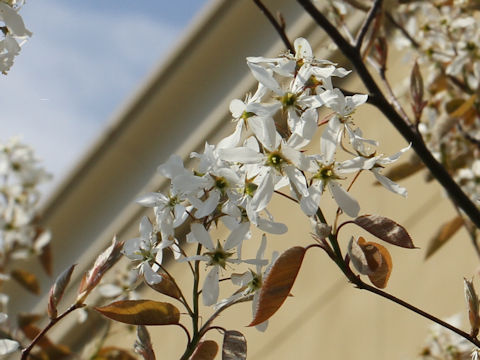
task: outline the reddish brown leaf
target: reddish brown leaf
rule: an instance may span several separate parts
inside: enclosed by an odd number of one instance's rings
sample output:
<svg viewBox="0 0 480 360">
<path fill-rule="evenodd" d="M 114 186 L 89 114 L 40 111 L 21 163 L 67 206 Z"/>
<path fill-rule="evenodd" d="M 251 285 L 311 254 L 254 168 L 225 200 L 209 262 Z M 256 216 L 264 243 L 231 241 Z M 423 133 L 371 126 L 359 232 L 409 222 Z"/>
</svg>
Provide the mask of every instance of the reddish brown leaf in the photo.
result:
<svg viewBox="0 0 480 360">
<path fill-rule="evenodd" d="M 178 288 L 170 278 L 165 274 L 157 274 L 162 277 L 162 281 L 153 284 L 147 283 L 151 288 L 158 292 L 176 299 L 180 299 L 181 294 Z"/>
<path fill-rule="evenodd" d="M 404 227 L 392 220 L 378 215 L 365 215 L 357 217 L 354 221 L 356 224 L 380 239 L 394 245 L 406 248 L 415 248 L 415 247 L 410 236 Z"/>
<path fill-rule="evenodd" d="M 237 331 L 233 330 L 229 330 L 224 333 L 224 336 L 222 350 L 222 360 L 247 360 L 247 343 L 245 338 L 243 334 Z"/>
<path fill-rule="evenodd" d="M 367 275 L 372 283 L 377 287 L 382 288 L 386 287 L 388 281 L 392 270 L 392 259 L 387 249 L 383 246 L 374 242 L 366 242 L 362 236 L 356 241 L 352 238 L 350 241 L 348 248 L 348 252 L 354 266 L 362 275 Z"/>
<path fill-rule="evenodd" d="M 211 340 L 204 340 L 206 341 L 201 341 L 198 345 L 195 351 L 191 357 L 190 360 L 213 360 L 215 357 L 218 351 L 218 346 L 216 342 Z"/>
<path fill-rule="evenodd" d="M 136 357 L 134 356 L 128 351 L 127 350 L 111 346 L 100 349 L 99 351 L 92 360 L 136 360 Z"/>
<path fill-rule="evenodd" d="M 12 270 L 11 275 L 14 279 L 26 289 L 31 292 L 37 295 L 41 294 L 40 293 L 40 287 L 36 276 L 33 274 L 27 271 L 20 269 L 14 269 L 16 270 Z"/>
<path fill-rule="evenodd" d="M 446 243 L 450 240 L 457 231 L 463 226 L 464 222 L 463 218 L 459 215 L 454 218 L 446 223 L 442 225 L 434 237 L 430 241 L 425 255 L 425 259 L 427 259 L 431 256 Z"/>
<path fill-rule="evenodd" d="M 96 307 L 95 309 L 103 315 L 113 320 L 132 325 L 163 325 L 178 324 L 180 315 L 178 308 L 168 303 L 149 300 L 124 300 L 115 302 L 103 307 Z"/>
<path fill-rule="evenodd" d="M 305 253 L 305 248 L 297 246 L 289 249 L 282 254 L 280 256 L 274 264 L 266 278 L 260 291 L 259 300 L 254 318 L 248 326 L 254 326 L 262 323 L 271 317 L 282 305 L 288 296 L 300 269 Z"/>
<path fill-rule="evenodd" d="M 385 288 L 389 279 L 393 266 L 391 257 L 387 249 L 383 246 L 377 243 L 370 242 L 366 244 L 366 248 L 372 247 L 376 250 L 368 249 L 367 254 L 367 261 L 376 262 L 376 269 L 373 273 L 368 275 L 369 278 L 373 285 L 379 288 Z"/>
<path fill-rule="evenodd" d="M 68 269 L 64 270 L 57 278 L 54 284 L 51 288 L 49 294 L 49 299 L 47 307 L 47 311 L 50 318 L 57 318 L 57 306 L 59 302 L 63 296 L 65 289 L 69 283 L 72 274 L 74 269 L 75 265 L 71 265 Z"/>
</svg>

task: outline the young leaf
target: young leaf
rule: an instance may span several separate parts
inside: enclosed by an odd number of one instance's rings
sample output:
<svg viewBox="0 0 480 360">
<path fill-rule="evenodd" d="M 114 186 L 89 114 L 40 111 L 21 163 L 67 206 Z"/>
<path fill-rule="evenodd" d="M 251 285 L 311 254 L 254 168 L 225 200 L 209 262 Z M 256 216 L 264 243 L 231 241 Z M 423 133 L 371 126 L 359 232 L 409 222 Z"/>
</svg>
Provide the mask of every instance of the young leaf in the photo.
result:
<svg viewBox="0 0 480 360">
<path fill-rule="evenodd" d="M 154 283 L 146 282 L 151 288 L 160 293 L 171 297 L 176 299 L 180 299 L 180 292 L 176 285 L 170 279 L 167 275 L 163 274 L 156 274 L 162 278 L 162 280 L 158 282 Z"/>
<path fill-rule="evenodd" d="M 370 244 L 376 249 L 372 253 L 367 254 L 367 259 L 375 258 L 375 261 L 378 261 L 378 258 L 381 257 L 381 261 L 378 267 L 373 273 L 368 275 L 369 278 L 373 285 L 379 288 L 385 288 L 389 279 L 393 266 L 391 257 L 387 249 L 383 246 L 377 243 L 370 242 L 366 244 Z"/>
<path fill-rule="evenodd" d="M 296 278 L 302 263 L 305 253 L 305 248 L 297 246 L 289 249 L 280 255 L 272 267 L 263 284 L 260 292 L 258 304 L 254 318 L 248 326 L 254 326 L 262 323 L 270 318 L 281 306 L 288 296 Z"/>
<path fill-rule="evenodd" d="M 479 332 L 480 324 L 479 301 L 478 296 L 474 288 L 473 281 L 470 281 L 464 278 L 464 290 L 465 298 L 467 303 L 469 319 L 471 326 L 471 336 L 476 338 Z"/>
<path fill-rule="evenodd" d="M 247 360 L 247 343 L 245 338 L 242 333 L 234 330 L 229 330 L 224 333 L 224 336 L 222 350 L 222 360 Z"/>
<path fill-rule="evenodd" d="M 50 318 L 53 319 L 57 317 L 57 306 L 63 295 L 66 288 L 70 281 L 71 276 L 73 272 L 75 265 L 71 265 L 68 269 L 64 270 L 57 278 L 54 284 L 51 288 L 49 294 L 49 299 L 47 307 L 47 311 Z"/>
<path fill-rule="evenodd" d="M 215 357 L 218 351 L 218 346 L 216 342 L 211 340 L 204 340 L 206 341 L 201 341 L 198 345 L 193 355 L 191 356 L 190 360 L 213 360 Z"/>
<path fill-rule="evenodd" d="M 180 312 L 176 307 L 168 303 L 149 300 L 124 300 L 115 302 L 103 307 L 96 307 L 95 310 L 96 310 L 106 317 L 116 321 L 132 325 L 165 325 L 176 324 L 179 322 Z"/>
<path fill-rule="evenodd" d="M 156 358 L 153 349 L 150 336 L 146 327 L 140 324 L 137 328 L 137 339 L 134 345 L 135 352 L 142 356 L 144 360 L 155 360 Z"/>
<path fill-rule="evenodd" d="M 427 259 L 431 256 L 440 248 L 451 239 L 456 232 L 463 226 L 464 222 L 463 218 L 459 215 L 454 218 L 441 226 L 434 237 L 430 241 L 425 255 L 425 259 Z"/>
<path fill-rule="evenodd" d="M 40 287 L 36 276 L 33 274 L 25 270 L 19 269 L 14 269 L 16 270 L 12 270 L 11 275 L 14 279 L 26 289 L 31 292 L 37 295 L 41 294 L 40 293 Z"/>
<path fill-rule="evenodd" d="M 348 248 L 348 252 L 354 266 L 361 274 L 368 275 L 369 279 L 376 287 L 381 288 L 386 287 L 392 268 L 392 262 L 391 257 L 387 249 L 383 246 L 377 243 L 371 242 L 366 242 L 362 236 L 356 242 L 352 236 Z"/>
<path fill-rule="evenodd" d="M 410 236 L 404 227 L 398 224 L 392 220 L 378 215 L 363 215 L 358 217 L 354 221 L 356 224 L 380 239 L 394 245 L 406 248 L 415 248 L 415 247 Z"/>
</svg>

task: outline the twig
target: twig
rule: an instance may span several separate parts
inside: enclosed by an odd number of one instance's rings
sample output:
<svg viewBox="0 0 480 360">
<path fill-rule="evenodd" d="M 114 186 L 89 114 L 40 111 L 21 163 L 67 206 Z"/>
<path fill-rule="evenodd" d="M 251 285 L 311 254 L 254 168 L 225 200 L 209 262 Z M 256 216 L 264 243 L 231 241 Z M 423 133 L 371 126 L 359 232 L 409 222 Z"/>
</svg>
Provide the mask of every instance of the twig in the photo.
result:
<svg viewBox="0 0 480 360">
<path fill-rule="evenodd" d="M 360 29 L 356 39 L 355 42 L 355 46 L 358 51 L 360 51 L 363 41 L 371 24 L 375 17 L 378 11 L 381 7 L 383 2 L 383 0 L 375 0 L 365 20 Z"/>
<path fill-rule="evenodd" d="M 295 53 L 294 47 L 288 38 L 285 32 L 285 28 L 284 24 L 280 24 L 275 18 L 271 12 L 268 9 L 262 2 L 261 0 L 253 0 L 253 1 L 262 12 L 265 15 L 279 35 L 286 47 L 292 54 Z"/>
<path fill-rule="evenodd" d="M 382 81 L 383 82 L 392 103 L 395 107 L 397 111 L 402 117 L 404 121 L 408 124 L 412 124 L 408 116 L 399 102 L 395 94 L 392 89 L 388 80 L 386 76 L 386 69 L 384 68 L 379 69 L 379 74 Z"/>
<path fill-rule="evenodd" d="M 359 277 L 352 273 L 350 277 L 349 275 L 349 280 L 353 283 L 360 289 L 366 290 L 370 292 L 374 293 L 391 301 L 414 312 L 419 315 L 428 319 L 448 329 L 467 340 L 476 346 L 480 348 L 480 341 L 469 334 L 434 316 L 392 295 L 375 287 L 370 285 L 363 282 Z"/>
<path fill-rule="evenodd" d="M 69 307 L 66 311 L 57 317 L 51 320 L 43 330 L 39 333 L 37 335 L 32 341 L 26 348 L 22 350 L 21 360 L 25 360 L 28 358 L 29 354 L 33 348 L 54 325 L 69 314 L 74 311 L 85 306 L 84 304 L 75 303 Z"/>
<path fill-rule="evenodd" d="M 360 53 L 344 39 L 338 31 L 314 5 L 308 0 L 297 0 L 319 25 L 325 30 L 345 56 L 352 64 L 369 92 L 377 97 L 377 102 L 376 106 L 394 126 L 397 130 L 406 140 L 412 144 L 412 147 L 433 175 L 449 194 L 454 201 L 467 215 L 476 226 L 480 228 L 480 211 L 465 193 L 461 189 L 442 165 L 434 158 L 421 137 L 410 125 L 406 123 L 384 96 L 377 84 L 362 61 Z"/>
<path fill-rule="evenodd" d="M 420 46 L 419 44 L 408 32 L 401 24 L 397 22 L 391 13 L 387 11 L 385 11 L 386 18 L 409 40 L 413 47 L 417 49 L 421 47 Z"/>
</svg>

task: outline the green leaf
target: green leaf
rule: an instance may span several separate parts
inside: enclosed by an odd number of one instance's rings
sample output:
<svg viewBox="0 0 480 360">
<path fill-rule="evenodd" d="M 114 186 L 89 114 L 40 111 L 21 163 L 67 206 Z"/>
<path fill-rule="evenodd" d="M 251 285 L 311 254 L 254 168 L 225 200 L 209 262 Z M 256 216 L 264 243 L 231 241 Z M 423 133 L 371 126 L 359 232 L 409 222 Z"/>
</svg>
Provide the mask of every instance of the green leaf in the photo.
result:
<svg viewBox="0 0 480 360">
<path fill-rule="evenodd" d="M 21 285 L 26 289 L 31 292 L 37 295 L 41 294 L 40 293 L 40 287 L 36 276 L 33 274 L 25 270 L 19 269 L 14 269 L 11 273 L 12 278 L 13 278 Z"/>
<path fill-rule="evenodd" d="M 222 360 L 247 360 L 247 343 L 245 338 L 243 334 L 237 331 L 233 330 L 229 330 L 224 333 L 224 336 L 222 350 Z"/>
<path fill-rule="evenodd" d="M 174 305 L 168 303 L 149 300 L 124 300 L 115 302 L 103 307 L 96 307 L 95 310 L 96 310 L 106 317 L 116 321 L 132 325 L 165 325 L 176 324 L 179 322 L 180 312 Z"/>
<path fill-rule="evenodd" d="M 392 220 L 378 215 L 362 215 L 353 220 L 355 224 L 356 224 L 380 239 L 394 245 L 405 248 L 415 248 L 415 247 L 410 236 L 404 227 Z"/>
<path fill-rule="evenodd" d="M 288 296 L 300 269 L 305 253 L 305 248 L 297 246 L 289 249 L 282 254 L 273 265 L 260 290 L 259 301 L 254 318 L 248 326 L 254 326 L 262 323 L 270 318 L 282 305 Z"/>
<path fill-rule="evenodd" d="M 211 340 L 200 341 L 194 353 L 191 357 L 190 360 L 213 360 L 215 357 L 218 351 L 218 346 L 216 342 Z"/>
<path fill-rule="evenodd" d="M 446 243 L 450 240 L 457 231 L 463 226 L 464 222 L 463 218 L 459 215 L 443 224 L 437 232 L 435 236 L 430 240 L 427 250 L 426 249 L 425 259 L 427 259 L 431 256 Z"/>
</svg>

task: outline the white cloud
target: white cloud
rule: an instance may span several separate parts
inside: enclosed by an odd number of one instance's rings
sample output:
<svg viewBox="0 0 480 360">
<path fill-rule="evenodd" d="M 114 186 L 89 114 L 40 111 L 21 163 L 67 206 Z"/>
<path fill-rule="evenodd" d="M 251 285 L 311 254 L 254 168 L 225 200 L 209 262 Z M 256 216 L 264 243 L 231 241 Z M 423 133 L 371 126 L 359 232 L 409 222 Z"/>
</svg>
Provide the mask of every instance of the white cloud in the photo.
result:
<svg viewBox="0 0 480 360">
<path fill-rule="evenodd" d="M 115 110 L 134 90 L 153 68 L 156 62 L 166 54 L 179 34 L 179 29 L 166 24 L 153 22 L 147 15 L 126 13 L 102 14 L 94 9 L 72 9 L 66 2 L 47 0 L 40 2 L 28 2 L 21 11 L 27 26 L 35 34 L 24 46 L 9 75 L 0 79 L 0 142 L 14 135 L 22 134 L 25 142 L 33 145 L 49 170 L 56 176 L 55 184 L 71 169 L 75 162 L 102 130 Z"/>
</svg>

